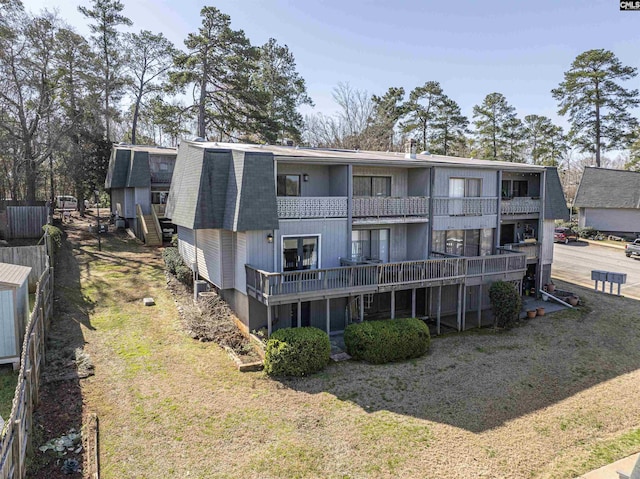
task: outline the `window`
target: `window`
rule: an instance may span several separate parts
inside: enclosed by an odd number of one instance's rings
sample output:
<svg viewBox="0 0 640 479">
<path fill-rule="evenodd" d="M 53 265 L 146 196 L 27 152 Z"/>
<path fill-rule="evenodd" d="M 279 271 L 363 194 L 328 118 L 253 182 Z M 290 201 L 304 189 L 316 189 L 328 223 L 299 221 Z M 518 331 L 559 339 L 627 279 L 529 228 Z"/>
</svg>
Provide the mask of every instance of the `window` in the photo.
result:
<svg viewBox="0 0 640 479">
<path fill-rule="evenodd" d="M 300 196 L 300 175 L 277 175 L 277 196 Z"/>
<path fill-rule="evenodd" d="M 319 236 L 310 236 L 308 237 L 287 237 L 283 239 L 283 271 L 291 271 L 317 269 L 319 264 L 318 254 L 319 244 Z"/>
<path fill-rule="evenodd" d="M 455 198 L 470 197 L 481 197 L 482 180 L 478 178 L 450 178 L 449 183 L 449 197 Z"/>
<path fill-rule="evenodd" d="M 371 259 L 385 262 L 389 262 L 389 247 L 390 229 L 378 229 L 374 230 L 352 230 L 352 257 L 357 260 L 367 260 Z"/>
<path fill-rule="evenodd" d="M 433 240 L 432 251 L 460 256 L 479 256 L 488 255 L 492 253 L 493 229 L 473 229 L 469 230 L 459 230 L 433 231 Z"/>
<path fill-rule="evenodd" d="M 377 176 L 353 176 L 353 196 L 365 196 L 369 197 L 374 196 L 391 196 L 391 177 Z"/>
<path fill-rule="evenodd" d="M 524 180 L 502 180 L 502 197 L 505 198 L 521 197 L 525 197 L 529 196 L 528 187 L 528 181 Z"/>
</svg>

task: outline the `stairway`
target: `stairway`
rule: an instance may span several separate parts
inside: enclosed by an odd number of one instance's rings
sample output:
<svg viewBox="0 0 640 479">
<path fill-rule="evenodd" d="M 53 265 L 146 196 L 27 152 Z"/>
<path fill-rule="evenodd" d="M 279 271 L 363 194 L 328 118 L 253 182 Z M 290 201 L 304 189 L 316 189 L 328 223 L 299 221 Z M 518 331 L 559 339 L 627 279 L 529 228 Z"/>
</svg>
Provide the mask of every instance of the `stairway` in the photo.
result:
<svg viewBox="0 0 640 479">
<path fill-rule="evenodd" d="M 162 233 L 157 228 L 153 217 L 150 213 L 149 215 L 143 215 L 143 231 L 146 231 L 145 238 L 145 244 L 149 246 L 162 246 Z"/>
</svg>

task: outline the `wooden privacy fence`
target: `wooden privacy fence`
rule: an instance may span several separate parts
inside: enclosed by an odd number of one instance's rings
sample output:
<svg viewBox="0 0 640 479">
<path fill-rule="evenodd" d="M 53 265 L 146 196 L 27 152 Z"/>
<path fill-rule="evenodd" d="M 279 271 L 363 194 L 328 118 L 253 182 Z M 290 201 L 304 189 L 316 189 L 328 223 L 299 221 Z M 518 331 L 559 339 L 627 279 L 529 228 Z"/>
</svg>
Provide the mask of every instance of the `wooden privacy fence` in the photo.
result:
<svg viewBox="0 0 640 479">
<path fill-rule="evenodd" d="M 10 415 L 6 422 L 0 442 L 0 479 L 24 479 L 26 475 L 26 457 L 32 446 L 32 417 L 33 411 L 38 402 L 41 370 L 45 361 L 45 336 L 52 316 L 53 306 L 53 268 L 48 268 L 41 275 L 37 285 L 35 304 L 27 325 L 22 350 L 20 372 Z"/>
<path fill-rule="evenodd" d="M 48 261 L 47 248 L 46 244 L 40 244 L 42 245 L 15 247 L 6 247 L 0 248 L 0 263 L 7 263 L 30 267 L 33 268 L 28 278 L 29 286 L 29 291 L 35 291 L 37 282 L 41 276 L 48 268 Z M 47 240 L 45 237 L 45 243 Z"/>
<path fill-rule="evenodd" d="M 8 237 L 13 239 L 38 238 L 43 235 L 42 227 L 48 223 L 49 208 L 46 206 L 7 206 Z"/>
</svg>

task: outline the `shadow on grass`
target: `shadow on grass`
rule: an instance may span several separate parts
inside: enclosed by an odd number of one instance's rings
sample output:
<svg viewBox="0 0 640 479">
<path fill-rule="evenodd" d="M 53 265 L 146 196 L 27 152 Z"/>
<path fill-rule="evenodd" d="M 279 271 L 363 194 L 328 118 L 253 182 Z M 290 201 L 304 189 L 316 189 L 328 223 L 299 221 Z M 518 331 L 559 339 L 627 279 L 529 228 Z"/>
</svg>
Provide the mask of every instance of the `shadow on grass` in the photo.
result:
<svg viewBox="0 0 640 479">
<path fill-rule="evenodd" d="M 575 285 L 558 281 L 558 287 L 576 292 L 585 304 L 577 309 L 558 312 L 521 323 L 510 331 L 497 332 L 487 329 L 472 331 L 433 339 L 429 353 L 424 357 L 399 363 L 376 365 L 353 361 L 331 365 L 323 372 L 309 378 L 280 380 L 284 385 L 292 389 L 313 394 L 327 392 L 342 400 L 351 402 L 370 412 L 384 410 L 446 424 L 477 433 L 492 429 L 536 411 L 551 406 L 587 389 L 640 368 L 640 351 L 637 346 L 640 336 L 640 302 L 597 293 Z"/>
</svg>

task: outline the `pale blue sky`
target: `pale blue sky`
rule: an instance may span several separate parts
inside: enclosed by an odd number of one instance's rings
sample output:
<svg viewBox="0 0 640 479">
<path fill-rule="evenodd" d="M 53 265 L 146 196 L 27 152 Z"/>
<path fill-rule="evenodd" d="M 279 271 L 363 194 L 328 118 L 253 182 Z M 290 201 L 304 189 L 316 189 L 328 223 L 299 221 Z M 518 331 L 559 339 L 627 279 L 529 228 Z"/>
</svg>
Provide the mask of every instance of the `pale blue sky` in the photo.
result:
<svg viewBox="0 0 640 479">
<path fill-rule="evenodd" d="M 335 0 L 304 1 L 268 0 L 220 0 L 210 4 L 231 16 L 232 28 L 243 29 L 254 45 L 258 45 L 273 37 L 290 48 L 318 111 L 329 114 L 336 110 L 330 92 L 340 82 L 347 82 L 354 88 L 381 95 L 391 86 L 404 87 L 407 91 L 430 80 L 439 81 L 447 94 L 461 105 L 463 112 L 471 118 L 473 105 L 480 103 L 487 94 L 496 91 L 504 94 L 522 118 L 527 114 L 545 114 L 566 125 L 556 114 L 557 106 L 549 91 L 563 79 L 563 74 L 577 54 L 589 49 L 600 48 L 611 49 L 625 65 L 640 66 L 640 12 L 620 12 L 618 0 L 496 0 L 488 1 L 456 0 L 397 0 L 393 1 Z M 205 2 L 190 0 L 124 0 L 125 14 L 134 21 L 133 30 L 161 31 L 180 48 L 187 34 L 196 30 L 200 24 L 199 12 Z M 86 20 L 76 11 L 79 4 L 88 5 L 90 0 L 25 0 L 26 7 L 34 12 L 46 7 L 59 9 L 61 15 L 81 33 L 87 33 Z M 635 88 L 640 85 L 637 78 L 626 85 Z"/>
</svg>

